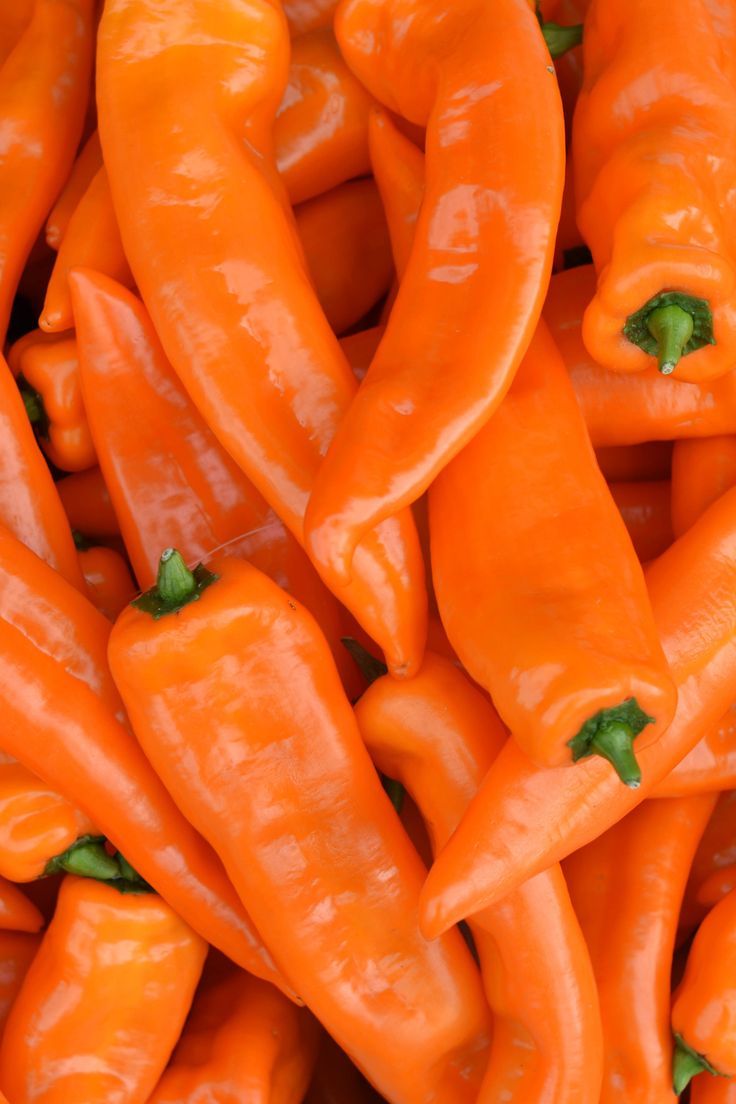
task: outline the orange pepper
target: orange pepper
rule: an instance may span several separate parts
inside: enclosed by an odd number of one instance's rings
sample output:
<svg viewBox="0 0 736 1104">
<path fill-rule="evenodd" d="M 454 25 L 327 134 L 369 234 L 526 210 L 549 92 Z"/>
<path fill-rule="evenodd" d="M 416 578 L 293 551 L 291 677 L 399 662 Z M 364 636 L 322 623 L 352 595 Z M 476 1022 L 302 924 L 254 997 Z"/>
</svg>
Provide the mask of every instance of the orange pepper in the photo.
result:
<svg viewBox="0 0 736 1104">
<path fill-rule="evenodd" d="M 410 257 L 416 230 L 416 224 L 423 200 L 425 188 L 424 155 L 400 130 L 385 110 L 374 108 L 369 119 L 369 145 L 372 168 L 386 214 L 396 272 L 399 282 L 403 279 Z M 375 340 L 368 363 L 372 360 L 382 335 L 374 330 Z"/>
<path fill-rule="evenodd" d="M 203 1101 L 251 1101 L 255 1104 L 302 1104 L 316 1058 L 320 1037 L 319 1025 L 306 1010 L 297 1008 L 271 985 L 234 967 L 209 980 L 205 980 L 195 996 L 191 1012 L 170 1062 L 146 1104 L 199 1104 Z"/>
<path fill-rule="evenodd" d="M 348 1101 L 352 1104 L 384 1104 L 383 1100 L 362 1076 L 347 1056 L 329 1036 L 324 1034 L 314 1074 L 303 1104 L 344 1104 Z"/>
<path fill-rule="evenodd" d="M 364 378 L 369 364 L 376 347 L 382 331 L 382 327 L 373 327 L 341 338 L 340 344 L 356 379 L 360 381 Z"/>
<path fill-rule="evenodd" d="M 297 230 L 304 250 L 308 268 L 320 303 L 333 330 L 339 334 L 357 323 L 388 290 L 394 272 L 387 228 L 380 197 L 372 179 L 350 181 L 298 206 L 295 211 Z"/>
<path fill-rule="evenodd" d="M 659 784 L 653 792 L 653 796 L 665 797 L 686 796 L 690 794 L 716 792 L 736 787 L 736 706 L 732 705 L 722 717 L 705 731 L 696 745 Z"/>
<path fill-rule="evenodd" d="M 84 471 L 67 475 L 55 484 L 72 530 L 78 530 L 93 538 L 104 540 L 120 536 L 120 527 L 111 500 L 110 495 L 99 467 L 95 466 Z"/>
<path fill-rule="evenodd" d="M 303 35 L 292 42 L 287 84 L 277 111 L 273 129 L 276 163 L 292 203 L 299 204 L 353 178 L 363 176 L 370 172 L 368 149 L 368 114 L 374 100 L 344 62 L 331 28 L 323 28 Z"/>
<path fill-rule="evenodd" d="M 0 877 L 0 929 L 32 933 L 38 932 L 44 924 L 44 918 L 36 907 L 16 885 L 4 878 Z"/>
<path fill-rule="evenodd" d="M 680 1094 L 692 1078 L 705 1071 L 713 1075 L 736 1076 L 736 1025 L 734 1021 L 736 1010 L 736 891 L 732 891 L 711 910 L 701 924 L 690 949 L 683 978 L 673 995 L 671 1022 L 676 1042 L 673 1069 L 675 1093 Z"/>
<path fill-rule="evenodd" d="M 700 900 L 701 888 L 715 877 L 736 863 L 736 791 L 720 793 L 714 811 L 703 834 L 692 862 L 680 917 L 679 943 L 688 941 L 707 913 L 709 906 Z"/>
<path fill-rule="evenodd" d="M 595 449 L 596 459 L 603 474 L 608 482 L 639 482 L 670 479 L 673 448 L 673 442 L 665 441 L 652 441 L 630 446 L 602 446 Z"/>
<path fill-rule="evenodd" d="M 53 202 L 68 176 L 81 135 L 89 92 L 93 50 L 94 0 L 36 0 L 31 18 L 14 49 L 0 69 L 0 114 L 4 122 L 0 151 L 0 339 L 5 335 L 11 306 L 24 265 Z"/>
<path fill-rule="evenodd" d="M 358 387 L 308 281 L 293 225 L 287 218 L 271 155 L 273 118 L 286 82 L 289 43 L 284 15 L 268 0 L 212 4 L 203 0 L 186 0 L 177 20 L 162 23 L 143 0 L 110 0 L 105 6 L 98 37 L 98 101 L 101 141 L 126 253 L 166 355 L 213 432 L 299 541 L 304 540 L 304 514 L 317 469 Z M 390 668 L 398 675 L 410 675 L 420 663 L 426 630 L 426 600 L 421 553 L 409 511 L 388 520 L 362 541 L 353 581 L 333 590 L 385 653 Z M 205 156 L 208 173 L 182 174 L 181 164 Z M 244 60 L 243 41 L 258 41 L 257 61 Z M 187 88 L 191 103 L 185 117 L 181 113 L 181 88 Z M 218 181 L 216 207 L 212 208 L 213 173 Z"/>
<path fill-rule="evenodd" d="M 729 58 L 736 44 L 736 25 L 716 27 L 708 4 L 695 0 L 683 0 L 663 15 L 661 0 L 592 0 L 584 25 L 584 82 L 575 113 L 573 147 L 578 223 L 593 256 L 599 283 L 583 319 L 583 339 L 595 362 L 621 373 L 648 369 L 656 356 L 660 373 L 695 383 L 730 372 L 736 360 L 736 254 L 731 243 L 736 223 L 734 200 L 736 173 L 733 157 L 713 153 L 730 149 L 736 141 L 736 86 Z"/>
<path fill-rule="evenodd" d="M 422 894 L 422 926 L 430 936 L 505 895 L 525 879 L 599 836 L 639 804 L 693 747 L 704 732 L 721 717 L 732 702 L 736 665 L 736 488 L 710 507 L 694 526 L 646 569 L 647 585 L 658 631 L 679 695 L 674 720 L 656 743 L 640 752 L 641 786 L 636 791 L 620 785 L 608 766 L 594 758 L 572 769 L 536 769 L 511 739 L 505 745 L 449 843 L 434 864 Z"/>
<path fill-rule="evenodd" d="M 338 5 L 338 0 L 284 0 L 283 7 L 288 20 L 291 35 L 295 38 L 317 28 L 329 26 L 333 19 L 335 11 Z"/>
<path fill-rule="evenodd" d="M 485 1056 L 487 1012 L 476 968 L 458 931 L 429 943 L 417 931 L 417 901 L 425 872 L 371 764 L 324 639 L 310 614 L 264 575 L 240 560 L 218 554 L 192 574 L 171 548 L 162 555 L 157 585 L 120 616 L 110 637 L 109 662 L 141 745 L 183 811 L 214 845 L 244 903 L 268 933 L 269 946 L 305 1003 L 382 1094 L 398 1104 L 475 1101 Z"/>
<path fill-rule="evenodd" d="M 102 165 L 102 156 L 98 133 L 95 129 L 78 154 L 68 178 L 48 217 L 46 224 L 46 242 L 51 248 L 58 250 L 78 204 L 86 192 L 92 180 Z"/>
<path fill-rule="evenodd" d="M 678 536 L 693 524 L 707 507 L 736 483 L 736 434 L 681 441 L 676 442 L 673 453 L 672 474 L 672 518 L 674 531 Z"/>
<path fill-rule="evenodd" d="M 0 930 L 0 1040 L 4 1031 L 6 1022 L 26 974 L 38 950 L 42 939 L 42 935 Z M 0 1094 L 0 1103 L 4 1098 Z"/>
<path fill-rule="evenodd" d="M 88 589 L 90 599 L 95 607 L 110 621 L 114 621 L 122 610 L 135 596 L 138 590 L 125 560 L 121 554 L 113 549 L 100 545 L 92 545 L 76 531 L 75 536 L 80 562 Z"/>
<path fill-rule="evenodd" d="M 33 11 L 35 0 L 16 0 L 13 4 L 4 5 L 0 14 L 0 67 L 15 47 L 31 19 Z"/>
<path fill-rule="evenodd" d="M 361 388 L 341 424 L 315 482 L 306 520 L 308 548 L 331 586 L 347 580 L 355 547 L 373 526 L 415 500 L 492 415 L 509 386 L 534 331 L 549 278 L 564 175 L 564 126 L 558 87 L 539 25 L 526 0 L 455 0 L 346 0 L 339 8 L 335 25 L 339 44 L 353 70 L 380 102 L 415 124 L 426 125 L 426 189 L 410 257 L 386 330 Z"/>
<path fill-rule="evenodd" d="M 159 897 L 149 892 L 125 892 L 93 880 L 68 877 L 62 885 L 55 914 L 22 984 L 7 1021 L 0 1051 L 0 1086 L 18 1104 L 32 1100 L 49 1104 L 77 1101 L 84 1104 L 145 1103 L 164 1068 L 185 1021 L 206 956 L 207 944 Z"/>
<path fill-rule="evenodd" d="M 713 1077 L 705 1078 L 698 1077 L 691 1083 L 690 1098 L 690 1104 L 736 1104 L 736 1078 Z"/>
<path fill-rule="evenodd" d="M 599 996 L 603 1031 L 604 1069 L 600 1104 L 643 1104 L 647 1101 L 676 1103 L 671 1089 L 672 1043 L 670 1028 L 670 979 L 678 916 L 692 857 L 717 799 L 713 795 L 662 801 L 647 801 L 594 841 L 565 860 L 563 871 L 592 961 Z"/>
<path fill-rule="evenodd" d="M 637 555 L 644 564 L 664 552 L 674 540 L 670 504 L 670 480 L 657 480 L 655 481 L 615 482 L 609 485 L 611 495 L 622 516 Z"/>
</svg>

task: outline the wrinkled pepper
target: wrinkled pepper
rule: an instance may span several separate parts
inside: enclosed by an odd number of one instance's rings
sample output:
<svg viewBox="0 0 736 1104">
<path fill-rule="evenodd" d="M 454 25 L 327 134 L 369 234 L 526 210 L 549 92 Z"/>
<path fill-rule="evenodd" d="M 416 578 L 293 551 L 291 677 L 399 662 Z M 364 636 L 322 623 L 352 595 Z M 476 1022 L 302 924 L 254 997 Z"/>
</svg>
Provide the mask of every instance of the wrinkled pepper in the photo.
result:
<svg viewBox="0 0 736 1104">
<path fill-rule="evenodd" d="M 212 842 L 256 924 L 264 923 L 275 958 L 309 1008 L 380 1092 L 398 1104 L 475 1101 L 486 1054 L 487 1011 L 475 965 L 458 931 L 432 943 L 422 939 L 417 926 L 417 900 L 425 874 L 369 759 L 325 641 L 310 614 L 268 578 L 243 561 L 219 554 L 190 573 L 178 553 L 170 548 L 162 554 L 157 585 L 121 615 L 110 636 L 109 661 L 139 741 L 183 812 Z"/>
<path fill-rule="evenodd" d="M 726 39 L 713 22 L 709 5 L 698 0 L 682 0 L 664 13 L 661 0 L 592 0 L 585 20 L 583 87 L 578 98 L 573 129 L 573 157 L 578 223 L 592 254 L 599 283 L 583 318 L 583 340 L 595 362 L 620 373 L 645 370 L 656 362 L 660 373 L 695 383 L 730 372 L 736 360 L 736 251 L 731 244 L 736 223 L 736 161 L 730 151 L 736 142 L 736 86 L 726 60 L 736 47 L 736 29 Z"/>
<path fill-rule="evenodd" d="M 736 488 L 710 507 L 692 527 L 646 569 L 647 586 L 657 628 L 678 692 L 678 707 L 670 726 L 657 742 L 639 753 L 642 781 L 637 790 L 621 786 L 607 765 L 593 758 L 573 769 L 537 769 L 510 738 L 495 761 L 460 825 L 430 872 L 422 894 L 422 927 L 430 937 L 463 917 L 497 901 L 529 877 L 595 839 L 638 805 L 693 747 L 704 732 L 721 717 L 732 702 L 736 665 Z"/>
<path fill-rule="evenodd" d="M 0 1048 L 0 1086 L 16 1104 L 64 1104 L 73 1100 L 90 1104 L 145 1104 L 168 1059 L 184 1023 L 207 953 L 207 945 L 161 898 L 151 892 L 120 889 L 88 879 L 66 878 L 62 886 L 55 914 L 21 986 L 8 1019 Z"/>
<path fill-rule="evenodd" d="M 212 430 L 299 541 L 304 540 L 304 514 L 318 468 L 357 387 L 309 283 L 292 223 L 287 216 L 271 156 L 272 121 L 286 83 L 289 41 L 282 11 L 266 0 L 243 5 L 233 0 L 214 6 L 204 0 L 186 0 L 176 21 L 161 21 L 151 0 L 107 0 L 99 29 L 97 98 L 101 141 L 126 254 L 167 356 Z M 420 664 L 426 630 L 426 595 L 420 549 L 410 513 L 404 512 L 369 533 L 360 546 L 352 582 L 333 589 L 385 653 L 389 667 L 397 676 L 410 675 Z M 183 87 L 191 98 L 186 116 L 180 112 Z M 204 175 L 194 168 L 204 155 L 209 167 Z M 180 169 L 196 152 L 190 173 Z"/>
<path fill-rule="evenodd" d="M 669 480 L 615 482 L 609 485 L 610 493 L 621 515 L 639 560 L 646 563 L 663 553 L 674 540 L 671 512 L 671 485 Z"/>
<path fill-rule="evenodd" d="M 65 234 L 70 221 L 79 202 L 102 164 L 102 157 L 98 131 L 95 129 L 83 146 L 77 156 L 68 178 L 47 219 L 45 235 L 47 244 L 53 249 L 58 250 Z"/>
<path fill-rule="evenodd" d="M 711 503 L 736 484 L 736 434 L 678 441 L 674 445 L 672 465 L 672 522 L 676 536 L 685 532 Z"/>
<path fill-rule="evenodd" d="M 349 578 L 354 549 L 372 527 L 419 497 L 437 475 L 492 415 L 510 384 L 536 326 L 550 272 L 564 176 L 564 126 L 558 88 L 540 27 L 526 0 L 457 0 L 350 0 L 340 5 L 334 26 L 346 61 L 376 98 L 413 124 L 426 125 L 426 188 L 409 261 L 384 334 L 364 382 L 343 421 L 319 473 L 306 515 L 309 552 L 334 584 Z"/>
</svg>

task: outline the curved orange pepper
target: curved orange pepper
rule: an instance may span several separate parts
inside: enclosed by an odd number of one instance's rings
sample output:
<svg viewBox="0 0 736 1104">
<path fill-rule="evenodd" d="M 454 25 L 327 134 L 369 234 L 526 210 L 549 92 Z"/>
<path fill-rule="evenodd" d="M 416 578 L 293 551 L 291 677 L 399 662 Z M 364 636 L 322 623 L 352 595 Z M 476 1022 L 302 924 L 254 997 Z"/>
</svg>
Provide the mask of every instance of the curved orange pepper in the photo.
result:
<svg viewBox="0 0 736 1104">
<path fill-rule="evenodd" d="M 309 1008 L 382 1093 L 397 1104 L 475 1102 L 485 1056 L 487 1010 L 475 966 L 457 931 L 431 944 L 419 935 L 416 906 L 425 872 L 371 764 L 324 639 L 311 615 L 264 575 L 240 560 L 218 554 L 192 574 L 171 548 L 162 555 L 158 584 L 119 617 L 110 638 L 109 661 L 142 747 L 186 815 L 212 841 L 243 901 L 268 932 L 269 946 Z"/>
<path fill-rule="evenodd" d="M 102 165 L 102 156 L 98 133 L 95 129 L 78 154 L 66 183 L 51 211 L 46 223 L 46 242 L 52 248 L 58 250 L 77 206 L 86 192 L 92 180 Z"/>
<path fill-rule="evenodd" d="M 308 549 L 332 586 L 348 579 L 355 546 L 373 526 L 415 500 L 492 415 L 510 384 L 538 321 L 551 266 L 564 174 L 564 127 L 558 87 L 541 31 L 527 0 L 455 0 L 350 0 L 339 7 L 335 25 L 338 42 L 351 67 L 382 103 L 413 123 L 426 125 L 426 190 L 411 254 L 386 330 L 364 382 L 343 421 L 316 480 L 306 519 Z"/>
<path fill-rule="evenodd" d="M 670 480 L 612 482 L 609 486 L 611 495 L 623 519 L 637 555 L 643 564 L 663 553 L 674 540 L 671 516 L 671 489 Z"/>
<path fill-rule="evenodd" d="M 36 0 L 31 18 L 15 48 L 0 69 L 0 115 L 4 121 L 0 150 L 0 338 L 4 337 L 13 300 L 23 267 L 51 206 L 68 176 L 82 132 L 92 69 L 95 0 Z"/>
<path fill-rule="evenodd" d="M 127 256 L 168 358 L 214 433 L 300 542 L 304 540 L 304 514 L 317 469 L 358 387 L 308 281 L 292 223 L 286 217 L 271 158 L 273 118 L 286 81 L 289 43 L 283 13 L 267 0 L 246 4 L 186 0 L 176 20 L 161 23 L 143 1 L 110 0 L 105 6 L 98 37 L 98 103 L 101 140 Z M 398 675 L 410 675 L 421 659 L 426 631 L 426 600 L 421 553 L 410 513 L 405 512 L 372 531 L 362 542 L 352 583 L 333 588 L 337 596 L 384 651 L 390 668 Z M 190 109 L 181 116 L 181 89 L 191 94 Z M 259 43 L 256 55 L 244 54 L 245 41 Z M 170 197 L 164 205 L 157 200 L 162 190 Z"/>
<path fill-rule="evenodd" d="M 698 1077 L 691 1083 L 690 1104 L 736 1104 L 736 1078 L 712 1077 Z"/>
<path fill-rule="evenodd" d="M 7 1019 L 26 974 L 36 954 L 42 939 L 42 935 L 16 932 L 0 931 L 0 1039 L 4 1030 Z M 0 1102 L 4 1097 L 0 1096 Z"/>
<path fill-rule="evenodd" d="M 146 1101 L 165 1066 L 187 1016 L 207 952 L 207 945 L 161 898 L 149 892 L 122 892 L 109 885 L 67 876 L 60 891 L 55 914 L 21 986 L 8 1019 L 0 1048 L 0 1084 L 13 1100 L 74 1100 L 91 1104 L 108 1104 L 113 1100 Z"/>
<path fill-rule="evenodd" d="M 39 931 L 44 925 L 44 919 L 40 911 L 18 887 L 6 879 L 0 877 L 0 928 L 6 931 L 10 930 L 34 933 Z"/>
<path fill-rule="evenodd" d="M 108 619 L 113 622 L 122 610 L 137 594 L 138 590 L 125 560 L 121 554 L 115 550 L 101 545 L 92 545 L 83 538 L 80 544 L 78 540 L 78 554 L 92 604 Z"/>
<path fill-rule="evenodd" d="M 710 793 L 736 788 L 736 705 L 732 705 L 719 720 L 708 728 L 695 746 L 659 784 L 653 791 L 653 797 L 676 797 L 699 793 Z"/>
<path fill-rule="evenodd" d="M 0 67 L 8 56 L 16 46 L 32 17 L 35 0 L 16 0 L 13 4 L 4 5 L 0 14 Z"/>
<path fill-rule="evenodd" d="M 736 434 L 675 442 L 672 461 L 672 519 L 674 531 L 678 536 L 689 528 L 711 503 L 736 484 Z"/>
<path fill-rule="evenodd" d="M 424 197 L 425 187 L 424 154 L 399 129 L 385 110 L 377 108 L 371 112 L 369 123 L 369 145 L 372 168 L 386 214 L 397 278 L 402 281 L 411 256 L 411 250 L 416 231 L 416 223 Z M 371 360 L 382 336 L 376 333 L 376 345 L 371 354 Z"/>
<path fill-rule="evenodd" d="M 84 471 L 67 475 L 55 484 L 72 530 L 78 530 L 93 538 L 108 539 L 120 536 L 120 527 L 112 505 L 110 495 L 99 467 L 95 466 Z"/>
</svg>

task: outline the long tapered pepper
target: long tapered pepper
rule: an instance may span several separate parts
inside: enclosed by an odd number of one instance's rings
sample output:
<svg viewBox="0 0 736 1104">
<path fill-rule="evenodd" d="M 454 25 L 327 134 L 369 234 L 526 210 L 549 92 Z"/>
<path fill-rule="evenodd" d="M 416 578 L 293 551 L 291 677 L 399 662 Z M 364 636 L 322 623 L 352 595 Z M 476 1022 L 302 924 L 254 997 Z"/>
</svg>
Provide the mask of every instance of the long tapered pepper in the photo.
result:
<svg viewBox="0 0 736 1104">
<path fill-rule="evenodd" d="M 736 706 L 732 705 L 722 717 L 705 731 L 695 746 L 654 789 L 653 796 L 662 797 L 685 796 L 696 793 L 711 793 L 736 788 Z"/>
<path fill-rule="evenodd" d="M 642 563 L 650 561 L 666 550 L 674 539 L 671 515 L 671 485 L 669 479 L 656 481 L 616 482 L 609 484 L 610 493 L 621 515 L 637 555 Z"/>
<path fill-rule="evenodd" d="M 288 39 L 283 15 L 267 0 L 213 6 L 203 0 L 187 0 L 176 21 L 159 21 L 159 0 L 114 1 L 106 3 L 98 38 L 98 101 L 101 140 L 127 256 L 168 358 L 213 431 L 300 542 L 304 539 L 304 515 L 317 469 L 355 393 L 356 383 L 311 289 L 290 223 L 270 172 L 271 125 L 286 79 Z M 404 512 L 371 532 L 360 545 L 353 581 L 334 591 L 385 653 L 391 670 L 408 676 L 420 663 L 426 629 L 426 596 L 420 550 L 410 513 Z M 190 106 L 182 113 L 182 86 L 192 95 Z M 199 172 L 205 140 L 208 171 Z M 243 42 L 258 42 L 256 54 L 244 50 Z M 246 127 L 247 146 L 235 140 Z M 157 201 L 162 189 L 169 197 L 165 205 Z M 218 50 L 211 50 L 211 35 L 217 36 Z M 191 157 L 191 172 L 181 170 Z"/>
<path fill-rule="evenodd" d="M 159 897 L 149 892 L 126 892 L 91 880 L 68 877 L 61 888 L 55 914 L 12 1007 L 0 1049 L 0 1086 L 18 1104 L 60 1104 L 73 1100 L 93 1104 L 145 1104 L 164 1068 L 186 1018 L 205 959 L 208 945 Z"/>
<path fill-rule="evenodd" d="M 416 223 L 424 196 L 425 184 L 424 155 L 399 129 L 385 110 L 375 109 L 371 114 L 369 122 L 369 147 L 373 171 L 386 214 L 396 272 L 399 280 L 403 279 L 410 257 L 416 230 Z M 376 335 L 376 348 L 381 336 Z M 375 347 L 371 352 L 371 361 L 375 352 Z"/>
<path fill-rule="evenodd" d="M 347 579 L 355 546 L 375 524 L 416 499 L 487 420 L 503 398 L 535 329 L 550 270 L 564 174 L 564 128 L 559 94 L 544 40 L 534 14 L 523 0 L 503 0 L 491 6 L 479 0 L 463 0 L 448 7 L 444 0 L 351 0 L 339 7 L 335 32 L 349 64 L 380 101 L 413 123 L 426 124 L 426 188 L 411 255 L 384 335 L 366 377 L 321 468 L 307 514 L 308 548 L 334 581 Z"/>
<path fill-rule="evenodd" d="M 713 908 L 700 926 L 690 949 L 684 975 L 673 996 L 671 1023 L 676 1043 L 673 1068 L 675 1092 L 681 1093 L 692 1077 L 701 1074 L 736 1076 L 736 898 L 736 889 Z"/>
<path fill-rule="evenodd" d="M 566 860 L 562 868 L 591 957 L 600 1001 L 604 1046 L 604 1070 L 600 1104 L 647 1104 L 651 1101 L 675 1103 L 671 1087 L 672 1045 L 670 1026 L 670 979 L 678 916 L 692 857 L 715 804 L 715 795 L 643 803 L 614 827 Z"/>
<path fill-rule="evenodd" d="M 5 120 L 0 145 L 0 338 L 4 338 L 14 294 L 24 265 L 51 206 L 72 165 L 82 131 L 92 65 L 94 10 L 94 0 L 36 0 L 32 17 L 20 39 L 0 70 L 0 115 Z"/>
<path fill-rule="evenodd" d="M 595 446 L 611 446 L 635 444 L 647 441 L 710 436 L 736 432 L 736 370 L 702 384 L 664 380 L 654 367 L 633 375 L 606 369 L 595 363 L 583 345 L 580 320 L 595 288 L 595 275 L 592 266 L 582 266 L 557 274 L 552 278 L 544 308 L 544 316 L 563 356 L 585 418 L 588 431 Z"/>
<path fill-rule="evenodd" d="M 40 930 L 44 923 L 43 916 L 32 902 L 12 882 L 0 877 L 0 928 L 4 930 L 10 930 L 34 933 Z"/>
<path fill-rule="evenodd" d="M 492 1048 L 478 1102 L 484 1104 L 496 1101 L 545 1101 L 549 1104 L 597 1104 L 601 1079 L 602 1045 L 594 981 L 583 938 L 574 916 L 559 867 L 536 876 L 500 905 L 472 917 L 471 928 L 480 958 L 485 987 L 494 1016 Z M 372 684 L 354 707 L 362 737 L 379 768 L 405 785 L 423 812 L 437 849 L 448 839 L 506 736 L 488 701 L 452 663 L 428 652 L 419 674 L 404 683 L 383 677 Z"/>
<path fill-rule="evenodd" d="M 102 164 L 102 156 L 98 133 L 95 129 L 79 153 L 67 181 L 51 211 L 46 224 L 46 242 L 52 248 L 58 250 L 70 221 L 79 202 Z"/>
<path fill-rule="evenodd" d="M 734 194 L 736 163 L 731 154 L 713 159 L 713 150 L 729 150 L 736 139 L 736 85 L 720 57 L 733 52 L 736 36 L 722 37 L 702 0 L 683 0 L 663 18 L 662 0 L 592 0 L 584 25 L 584 81 L 575 112 L 573 146 L 578 223 L 593 256 L 599 284 L 583 321 L 583 339 L 595 361 L 614 371 L 640 371 L 656 362 L 661 373 L 692 382 L 730 372 L 736 358 L 736 254 L 730 241 L 736 221 Z"/>
<path fill-rule="evenodd" d="M 672 519 L 674 531 L 678 536 L 689 528 L 706 508 L 721 495 L 736 483 L 736 434 L 675 442 L 673 453 L 672 468 Z"/>
<path fill-rule="evenodd" d="M 198 1104 L 203 1101 L 247 1101 L 253 1104 L 302 1104 L 316 1058 L 320 1035 L 319 1025 L 305 1009 L 299 1009 L 272 986 L 234 967 L 209 983 L 205 981 L 195 997 L 191 1013 L 169 1064 L 146 1104 Z"/>
<path fill-rule="evenodd" d="M 423 892 L 422 919 L 424 929 L 432 935 L 461 918 L 499 899 L 529 876 L 563 858 L 601 834 L 633 809 L 689 752 L 706 729 L 720 718 L 731 704 L 736 673 L 736 488 L 717 502 L 645 572 L 657 630 L 678 691 L 678 705 L 672 723 L 656 744 L 644 749 L 639 756 L 642 779 L 638 791 L 621 786 L 607 765 L 594 759 L 570 769 L 543 770 L 534 767 L 511 739 L 497 758 L 461 824 L 431 870 Z"/>
<path fill-rule="evenodd" d="M 182 809 L 214 845 L 255 921 L 267 925 L 269 947 L 309 1008 L 379 1090 L 395 1103 L 474 1101 L 485 1058 L 486 1009 L 477 972 L 457 931 L 440 942 L 426 942 L 419 934 L 416 909 L 424 870 L 371 764 L 324 639 L 310 614 L 264 575 L 240 560 L 218 555 L 192 574 L 171 548 L 163 553 L 157 586 L 121 615 L 110 638 L 110 665 L 142 746 Z"/>
</svg>

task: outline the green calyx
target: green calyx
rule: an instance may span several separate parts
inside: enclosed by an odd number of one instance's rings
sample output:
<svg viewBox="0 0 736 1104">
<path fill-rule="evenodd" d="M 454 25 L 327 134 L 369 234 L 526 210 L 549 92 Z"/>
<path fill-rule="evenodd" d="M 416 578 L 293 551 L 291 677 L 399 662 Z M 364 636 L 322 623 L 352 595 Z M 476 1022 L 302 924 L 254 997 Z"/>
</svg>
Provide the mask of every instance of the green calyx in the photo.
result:
<svg viewBox="0 0 736 1104">
<path fill-rule="evenodd" d="M 384 790 L 389 798 L 397 813 L 400 813 L 402 809 L 405 795 L 405 789 L 402 783 L 385 775 L 380 774 L 381 782 Z"/>
<path fill-rule="evenodd" d="M 106 849 L 104 837 L 86 835 L 78 839 L 65 851 L 48 862 L 44 870 L 46 876 L 62 873 L 66 873 L 103 882 L 115 888 L 122 893 L 133 893 L 154 892 L 151 888 L 130 865 L 119 852 L 112 856 Z"/>
<path fill-rule="evenodd" d="M 567 745 L 571 748 L 573 762 L 594 754 L 600 755 L 611 763 L 622 782 L 631 788 L 638 788 L 641 780 L 641 772 L 633 752 L 633 741 L 647 724 L 654 723 L 655 719 L 641 710 L 635 698 L 628 698 L 618 706 L 601 710 L 586 721 L 577 734 Z"/>
<path fill-rule="evenodd" d="M 49 425 L 49 419 L 45 409 L 41 394 L 32 387 L 21 373 L 16 380 L 27 415 L 36 435 L 41 438 L 48 439 Z"/>
<path fill-rule="evenodd" d="M 562 25 L 552 22 L 540 22 L 541 30 L 550 54 L 553 59 L 560 57 L 569 50 L 581 44 L 583 36 L 583 24 L 569 25 Z"/>
<path fill-rule="evenodd" d="M 673 1086 L 675 1094 L 679 1096 L 685 1089 L 693 1077 L 705 1071 L 714 1076 L 727 1076 L 712 1066 L 704 1056 L 695 1051 L 684 1041 L 680 1035 L 674 1034 L 675 1044 L 673 1055 Z"/>
<path fill-rule="evenodd" d="M 164 616 L 178 612 L 190 603 L 199 599 L 204 591 L 217 580 L 218 576 L 207 569 L 201 563 L 190 572 L 183 558 L 176 549 L 168 548 L 162 553 L 159 564 L 156 584 L 130 603 L 141 611 L 150 614 L 155 621 Z"/>
<path fill-rule="evenodd" d="M 713 320 L 708 301 L 677 292 L 662 292 L 652 298 L 638 311 L 628 317 L 623 328 L 624 336 L 648 355 L 657 357 L 659 371 L 664 375 L 671 375 L 681 358 L 707 345 L 716 343 L 713 334 Z"/>
</svg>

